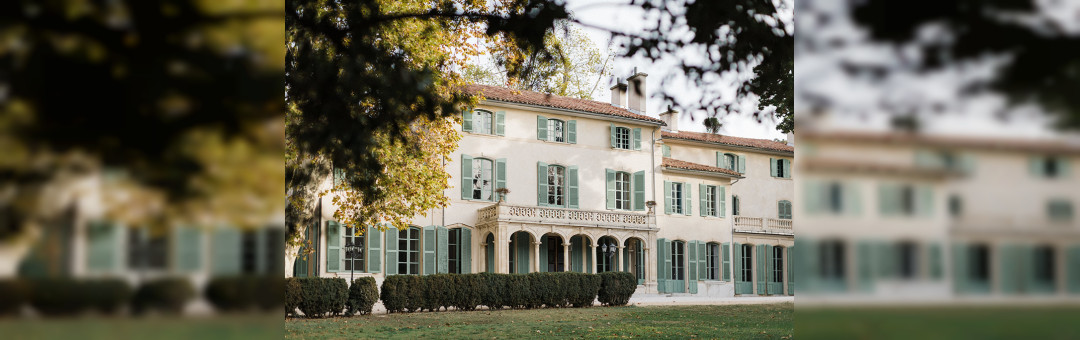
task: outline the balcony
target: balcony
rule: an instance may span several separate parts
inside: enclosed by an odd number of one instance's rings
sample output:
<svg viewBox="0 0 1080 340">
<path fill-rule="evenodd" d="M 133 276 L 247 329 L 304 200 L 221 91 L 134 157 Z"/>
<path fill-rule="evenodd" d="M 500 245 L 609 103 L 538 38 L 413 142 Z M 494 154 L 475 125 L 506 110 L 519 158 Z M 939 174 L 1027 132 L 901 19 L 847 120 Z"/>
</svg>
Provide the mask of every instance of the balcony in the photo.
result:
<svg viewBox="0 0 1080 340">
<path fill-rule="evenodd" d="M 569 226 L 599 227 L 644 230 L 643 229 L 656 229 L 655 216 L 643 213 L 604 211 L 597 211 L 548 207 L 510 205 L 503 203 L 493 205 L 478 209 L 478 225 L 495 222 L 533 223 Z"/>
<path fill-rule="evenodd" d="M 794 235 L 792 220 L 788 219 L 780 219 L 756 217 L 735 216 L 734 232 L 751 233 L 782 235 Z"/>
</svg>

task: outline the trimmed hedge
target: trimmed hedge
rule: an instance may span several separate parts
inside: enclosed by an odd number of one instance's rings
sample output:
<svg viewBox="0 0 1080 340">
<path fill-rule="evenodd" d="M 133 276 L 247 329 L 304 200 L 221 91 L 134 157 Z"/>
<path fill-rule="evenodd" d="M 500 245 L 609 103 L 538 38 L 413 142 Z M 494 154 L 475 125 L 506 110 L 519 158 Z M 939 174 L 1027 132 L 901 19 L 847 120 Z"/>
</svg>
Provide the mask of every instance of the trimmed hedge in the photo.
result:
<svg viewBox="0 0 1080 340">
<path fill-rule="evenodd" d="M 124 281 L 116 279 L 105 279 L 79 280 L 68 278 L 50 278 L 46 279 L 34 279 L 21 288 L 23 294 L 29 293 L 29 301 L 36 311 L 44 315 L 51 316 L 77 315 L 92 310 L 108 314 L 117 313 L 132 297 L 132 288 Z"/>
<path fill-rule="evenodd" d="M 391 275 L 384 280 L 381 290 L 381 299 L 389 312 L 412 312 L 424 310 L 432 311 L 453 307 L 459 310 L 474 310 L 481 304 L 491 309 L 514 308 L 564 307 L 568 306 L 583 307 L 591 306 L 596 299 L 601 280 L 600 276 L 591 274 L 561 272 L 556 273 L 504 274 L 483 273 L 475 274 L 439 274 L 422 276 L 412 275 Z"/>
<path fill-rule="evenodd" d="M 300 297 L 298 307 L 304 314 L 307 318 L 314 318 L 328 316 L 333 316 L 341 314 L 345 308 L 349 291 L 347 281 L 342 278 L 331 278 L 307 277 L 294 279 L 299 283 Z"/>
<path fill-rule="evenodd" d="M 189 280 L 185 278 L 163 278 L 145 282 L 141 285 L 135 293 L 132 305 L 133 309 L 136 314 L 140 314 L 150 310 L 155 310 L 159 312 L 171 314 L 178 314 L 182 312 L 185 305 L 195 297 L 196 293 L 194 288 Z"/>
<path fill-rule="evenodd" d="M 12 315 L 18 313 L 20 308 L 27 300 L 28 292 L 25 284 L 23 281 L 15 279 L 6 279 L 4 280 L 0 280 L 0 316 Z"/>
<path fill-rule="evenodd" d="M 303 292 L 302 287 L 298 278 L 285 278 L 284 301 L 286 315 L 293 315 L 303 300 Z"/>
<path fill-rule="evenodd" d="M 634 274 L 627 272 L 606 272 L 599 274 L 601 282 L 599 292 L 597 297 L 600 303 L 606 306 L 619 306 L 626 305 L 637 288 L 637 279 Z"/>
<path fill-rule="evenodd" d="M 204 291 L 204 295 L 210 303 L 214 305 L 217 310 L 225 312 L 250 310 L 256 308 L 264 310 L 270 310 L 280 307 L 283 303 L 283 296 L 285 279 L 277 276 L 240 275 L 242 276 L 216 277 L 210 280 Z"/>
<path fill-rule="evenodd" d="M 349 288 L 349 292 L 346 307 L 348 311 L 346 315 L 354 315 L 358 314 L 365 315 L 371 314 L 374 305 L 379 298 L 379 294 L 376 282 L 373 277 L 363 277 L 354 280 Z"/>
</svg>

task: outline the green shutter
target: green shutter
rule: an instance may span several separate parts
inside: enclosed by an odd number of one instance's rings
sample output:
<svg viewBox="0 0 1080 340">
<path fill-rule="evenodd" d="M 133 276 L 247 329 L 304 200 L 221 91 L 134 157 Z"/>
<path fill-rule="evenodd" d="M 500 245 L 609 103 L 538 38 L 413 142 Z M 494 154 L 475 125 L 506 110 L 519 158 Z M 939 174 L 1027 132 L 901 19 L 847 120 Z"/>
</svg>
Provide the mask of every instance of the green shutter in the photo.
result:
<svg viewBox="0 0 1080 340">
<path fill-rule="evenodd" d="M 432 274 L 436 273 L 437 267 L 436 262 L 437 238 L 435 226 L 425 226 L 423 229 L 423 233 L 421 241 L 423 252 L 423 275 Z"/>
<path fill-rule="evenodd" d="M 435 226 L 436 236 L 436 249 L 437 247 L 436 256 L 437 265 L 436 272 L 439 273 L 448 273 L 449 265 L 448 258 L 449 260 L 448 247 L 448 229 L 443 226 Z"/>
<path fill-rule="evenodd" d="M 730 168 L 727 164 L 726 157 L 723 155 L 727 155 L 716 150 L 715 154 L 716 162 L 716 166 L 722 168 Z"/>
<path fill-rule="evenodd" d="M 495 187 L 496 189 L 501 188 L 506 188 L 506 181 L 507 169 L 506 162 L 507 162 L 505 158 L 496 159 L 495 166 L 496 164 L 495 173 L 496 178 Z M 503 195 L 496 193 L 496 200 L 501 200 Z"/>
<path fill-rule="evenodd" d="M 761 276 L 761 281 L 766 282 L 765 286 L 766 288 L 763 292 L 771 295 L 773 292 L 769 289 L 769 285 L 772 281 L 773 272 L 774 268 L 773 257 L 773 246 L 769 245 L 764 245 L 764 252 L 765 266 L 764 275 Z"/>
<path fill-rule="evenodd" d="M 548 140 L 547 133 L 547 119 L 543 116 L 537 115 L 537 140 Z"/>
<path fill-rule="evenodd" d="M 719 192 L 718 196 L 719 202 L 718 200 L 717 206 L 719 217 L 726 217 L 726 187 L 722 186 L 718 186 L 718 192 Z"/>
<path fill-rule="evenodd" d="M 730 264 L 731 258 L 730 253 L 730 244 L 726 242 L 722 244 L 721 248 L 721 252 L 722 262 L 721 261 L 722 268 L 722 279 L 726 282 L 730 282 Z"/>
<path fill-rule="evenodd" d="M 706 202 L 707 194 L 707 186 L 704 184 L 699 184 L 699 216 L 707 216 L 707 200 Z"/>
<path fill-rule="evenodd" d="M 770 173 L 772 177 L 777 177 L 778 175 L 778 171 L 776 164 L 776 159 L 774 158 L 770 158 Z"/>
<path fill-rule="evenodd" d="M 460 253 L 459 257 L 460 261 L 460 273 L 465 274 L 473 272 L 471 259 L 472 251 L 471 247 L 472 243 L 471 238 L 471 229 L 467 228 L 460 228 L 460 232 L 459 249 Z"/>
<path fill-rule="evenodd" d="M 1058 164 L 1059 167 L 1058 172 L 1058 178 L 1069 178 L 1071 174 L 1071 164 L 1072 160 L 1068 158 L 1062 157 L 1058 157 Z"/>
<path fill-rule="evenodd" d="M 461 188 L 461 199 L 472 199 L 472 188 L 473 158 L 468 155 L 462 154 L 461 159 L 461 172 L 460 176 Z"/>
<path fill-rule="evenodd" d="M 607 209 L 616 209 L 616 193 L 615 182 L 616 172 L 611 169 L 605 169 L 606 179 L 606 205 Z"/>
<path fill-rule="evenodd" d="M 934 200 L 933 189 L 930 185 L 925 185 L 917 187 L 917 212 L 919 216 L 926 217 L 933 217 Z"/>
<path fill-rule="evenodd" d="M 201 230 L 197 228 L 184 226 L 173 229 L 176 244 L 175 251 L 175 259 L 178 271 L 188 272 L 197 271 L 201 268 L 202 258 L 202 243 Z"/>
<path fill-rule="evenodd" d="M 929 277 L 933 280 L 941 280 L 943 276 L 943 259 L 941 245 L 937 243 L 932 243 L 928 245 Z"/>
<path fill-rule="evenodd" d="M 364 236 L 368 254 L 366 261 L 368 273 L 377 273 L 381 272 L 381 261 L 382 249 L 381 245 L 382 241 L 382 233 L 376 226 L 367 226 L 367 235 Z"/>
<path fill-rule="evenodd" d="M 223 226 L 216 229 L 213 238 L 213 250 L 215 255 L 213 262 L 213 273 L 220 275 L 233 275 L 239 273 L 241 269 L 241 231 L 235 227 L 227 226 Z M 312 254 L 317 256 L 317 253 Z"/>
<path fill-rule="evenodd" d="M 804 198 L 806 213 L 811 216 L 816 215 L 824 211 L 826 197 L 824 197 L 824 186 L 822 182 L 816 181 L 805 181 L 805 196 Z"/>
<path fill-rule="evenodd" d="M 671 157 L 671 151 L 670 146 L 666 145 L 662 145 L 662 156 L 665 157 Z"/>
<path fill-rule="evenodd" d="M 757 263 L 757 278 L 756 282 L 757 289 L 756 293 L 759 295 L 766 295 L 767 285 L 766 261 L 763 261 L 766 257 L 764 245 L 755 245 L 756 254 L 755 259 Z"/>
<path fill-rule="evenodd" d="M 327 241 L 327 246 L 326 267 L 328 272 L 332 272 L 341 270 L 344 258 L 343 253 L 343 249 L 341 248 L 342 234 L 343 231 L 340 223 L 333 221 L 327 221 L 327 231 L 326 235 Z"/>
<path fill-rule="evenodd" d="M 1045 171 L 1043 167 L 1045 162 L 1043 157 L 1039 156 L 1031 156 L 1029 159 L 1029 170 L 1031 174 L 1037 177 L 1044 177 Z"/>
<path fill-rule="evenodd" d="M 856 183 L 847 183 L 842 186 L 842 192 L 841 203 L 846 214 L 852 216 L 861 216 L 861 206 L 862 202 L 858 184 Z"/>
<path fill-rule="evenodd" d="M 105 222 L 93 222 L 88 225 L 87 232 L 87 261 L 86 266 L 88 271 L 95 272 L 111 272 L 119 269 L 118 249 L 120 249 L 120 227 L 114 224 Z"/>
<path fill-rule="evenodd" d="M 496 127 L 496 135 L 501 136 L 505 136 L 505 111 L 495 111 Z"/>
<path fill-rule="evenodd" d="M 400 231 L 392 226 L 387 228 L 386 233 L 386 259 L 385 268 L 386 275 L 394 275 L 398 274 L 398 238 Z"/>
<path fill-rule="evenodd" d="M 1080 294 L 1080 246 L 1074 245 L 1068 248 L 1067 259 L 1067 289 L 1069 293 L 1076 294 Z"/>
<path fill-rule="evenodd" d="M 686 244 L 686 252 L 687 266 L 686 264 L 688 278 L 691 283 L 691 286 L 696 286 L 696 281 L 699 280 L 697 273 L 697 257 L 698 253 L 697 250 L 698 246 L 697 241 L 687 241 Z"/>
<path fill-rule="evenodd" d="M 873 291 L 873 286 L 874 269 L 873 262 L 874 257 L 873 248 L 873 244 L 869 241 L 863 240 L 858 242 L 857 249 L 858 255 L 857 262 L 859 286 L 865 291 Z"/>
<path fill-rule="evenodd" d="M 635 211 L 646 211 L 645 200 L 645 171 L 639 171 L 634 173 L 633 174 L 633 207 Z"/>
<path fill-rule="evenodd" d="M 957 242 L 952 244 L 952 265 L 953 273 L 952 278 L 955 291 L 959 293 L 971 292 L 970 284 L 968 256 L 968 245 Z"/>
<path fill-rule="evenodd" d="M 567 126 L 567 142 L 571 144 L 576 144 L 576 120 L 570 120 L 566 122 Z"/>
<path fill-rule="evenodd" d="M 546 237 L 541 237 L 540 240 L 541 244 L 539 248 L 539 255 L 540 262 L 538 265 L 538 272 L 548 272 L 548 263 L 549 265 L 547 248 L 548 244 L 548 241 Z"/>
<path fill-rule="evenodd" d="M 999 271 L 999 286 L 1002 293 L 1011 294 L 1020 292 L 1020 282 L 1024 279 L 1021 267 L 1022 265 L 1019 258 L 1023 257 L 1020 253 L 1022 251 L 1018 245 L 1010 244 L 1005 244 L 998 248 L 999 253 L 998 257 Z"/>
<path fill-rule="evenodd" d="M 633 146 L 634 150 L 641 150 L 641 128 L 634 128 L 633 131 Z"/>
<path fill-rule="evenodd" d="M 665 245 L 669 242 L 664 238 L 658 238 L 657 241 L 656 253 L 657 257 L 657 288 L 659 293 L 667 293 L 666 285 L 667 279 L 670 275 L 669 269 L 670 263 L 670 255 L 665 253 Z"/>
<path fill-rule="evenodd" d="M 900 204 L 899 200 L 900 188 L 894 184 L 883 183 L 879 185 L 879 208 L 881 216 L 896 216 L 899 212 Z"/>
<path fill-rule="evenodd" d="M 697 241 L 698 245 L 697 268 L 699 275 L 699 280 L 705 280 L 708 278 L 707 267 L 707 252 L 706 252 L 708 245 L 707 243 L 702 241 Z"/>
<path fill-rule="evenodd" d="M 547 176 L 548 170 L 548 164 L 541 162 L 537 162 L 537 186 L 538 190 L 537 192 L 538 206 L 546 206 L 548 202 L 547 198 L 548 188 Z"/>
<path fill-rule="evenodd" d="M 462 128 L 464 132 L 472 132 L 472 109 L 462 110 Z"/>
<path fill-rule="evenodd" d="M 734 258 L 733 259 L 734 263 L 733 267 L 734 271 L 734 282 L 736 282 L 736 288 L 738 288 L 738 282 L 744 281 L 742 274 L 742 257 L 743 257 L 741 244 L 736 242 L 732 243 L 733 254 Z M 740 294 L 740 292 L 736 290 L 736 294 Z"/>
<path fill-rule="evenodd" d="M 663 204 L 665 212 L 665 214 L 672 214 L 672 200 L 671 196 L 672 190 L 672 185 L 670 181 L 664 180 L 664 200 Z"/>
<path fill-rule="evenodd" d="M 578 170 L 578 166 L 569 166 L 567 169 L 567 198 L 568 208 L 575 209 L 579 209 L 579 193 Z"/>
<path fill-rule="evenodd" d="M 792 169 L 791 162 L 789 159 L 783 159 L 784 169 L 784 174 L 783 178 L 791 178 L 792 173 Z"/>
<path fill-rule="evenodd" d="M 609 132 L 610 140 L 610 146 L 613 148 L 617 147 L 616 146 L 616 128 L 614 124 L 610 124 L 610 134 Z"/>
<path fill-rule="evenodd" d="M 788 288 L 787 294 L 793 296 L 795 293 L 795 280 L 793 260 L 795 257 L 795 246 L 787 247 L 787 258 L 784 262 L 787 266 L 787 272 Z"/>
<path fill-rule="evenodd" d="M 744 174 L 746 173 L 745 164 L 746 164 L 746 160 L 745 156 L 738 156 L 738 165 L 737 163 L 739 173 Z"/>
<path fill-rule="evenodd" d="M 690 188 L 689 184 L 684 182 L 682 185 L 684 196 L 684 204 L 683 211 L 684 215 L 689 216 L 692 214 L 692 191 Z"/>
</svg>

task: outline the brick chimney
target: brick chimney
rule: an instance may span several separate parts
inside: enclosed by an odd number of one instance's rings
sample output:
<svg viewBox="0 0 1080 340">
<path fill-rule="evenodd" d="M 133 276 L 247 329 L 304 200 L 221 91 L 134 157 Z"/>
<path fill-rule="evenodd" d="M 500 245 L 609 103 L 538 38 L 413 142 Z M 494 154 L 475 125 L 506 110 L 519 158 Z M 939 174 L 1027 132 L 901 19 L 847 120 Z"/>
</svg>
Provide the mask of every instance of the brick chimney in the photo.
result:
<svg viewBox="0 0 1080 340">
<path fill-rule="evenodd" d="M 632 75 L 627 78 L 628 89 L 627 92 L 627 108 L 633 112 L 644 115 L 647 107 L 646 102 L 647 95 L 646 88 L 646 79 L 648 75 L 642 72 L 638 72 L 636 66 Z"/>
<path fill-rule="evenodd" d="M 663 130 L 673 132 L 679 132 L 678 127 L 679 115 L 679 111 L 674 110 L 670 105 L 667 110 L 659 115 L 661 119 L 665 122 L 666 126 L 661 129 Z"/>
<path fill-rule="evenodd" d="M 611 105 L 626 108 L 627 84 L 616 78 L 616 84 L 611 89 Z"/>
</svg>

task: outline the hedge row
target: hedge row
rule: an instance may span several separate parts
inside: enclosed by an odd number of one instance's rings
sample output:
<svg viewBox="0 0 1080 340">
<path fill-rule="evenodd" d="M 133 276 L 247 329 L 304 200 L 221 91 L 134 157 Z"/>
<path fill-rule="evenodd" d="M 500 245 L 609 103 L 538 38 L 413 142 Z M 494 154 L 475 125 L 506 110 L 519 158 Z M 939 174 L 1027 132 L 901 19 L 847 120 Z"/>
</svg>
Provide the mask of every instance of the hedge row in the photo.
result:
<svg viewBox="0 0 1080 340">
<path fill-rule="evenodd" d="M 589 307 L 597 299 L 603 280 L 609 280 L 607 287 L 613 291 L 601 293 L 606 297 L 601 302 L 607 305 L 625 304 L 636 287 L 636 280 L 630 273 L 614 273 L 610 276 L 567 272 L 553 273 L 505 274 L 482 273 L 476 274 L 441 274 L 421 276 L 409 275 L 394 275 L 386 277 L 381 290 L 381 299 L 389 312 L 433 311 L 453 307 L 460 310 L 472 310 L 482 305 L 492 309 L 511 308 L 568 307 Z M 628 274 L 634 285 L 627 288 L 625 283 Z"/>
<path fill-rule="evenodd" d="M 286 314 L 293 314 L 298 308 L 306 317 L 313 318 L 342 315 L 370 314 L 374 305 L 378 300 L 378 289 L 374 278 L 366 277 L 355 279 L 350 287 L 344 278 L 327 278 L 311 277 L 309 278 L 289 278 L 284 280 L 285 292 L 284 298 Z"/>
<path fill-rule="evenodd" d="M 205 296 L 210 303 L 214 305 L 217 310 L 226 312 L 251 310 L 257 308 L 263 310 L 269 310 L 277 308 L 283 304 L 283 292 L 285 288 L 285 279 L 279 276 L 241 275 L 243 276 L 216 277 L 210 280 L 205 289 Z"/>
<path fill-rule="evenodd" d="M 179 313 L 187 302 L 194 298 L 194 290 L 187 279 L 177 278 L 166 278 L 145 282 L 136 289 L 122 279 L 92 279 L 48 278 L 46 279 L 14 279 L 0 280 L 0 315 L 16 314 L 23 305 L 28 304 L 41 314 L 48 316 L 62 316 L 75 315 L 90 311 L 108 314 L 115 314 L 121 311 L 124 306 L 130 304 L 133 312 L 140 313 L 151 310 L 168 313 Z"/>
</svg>

